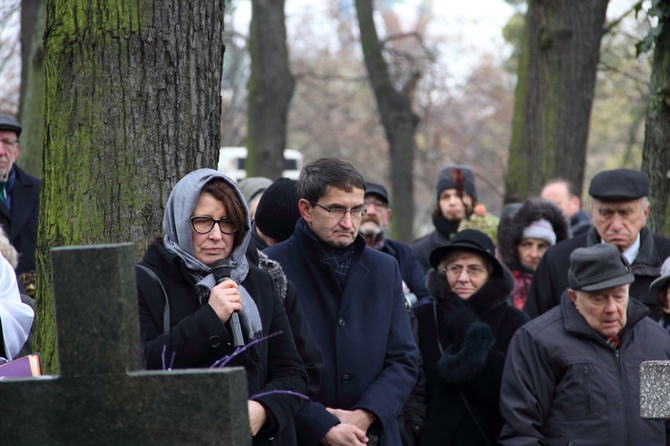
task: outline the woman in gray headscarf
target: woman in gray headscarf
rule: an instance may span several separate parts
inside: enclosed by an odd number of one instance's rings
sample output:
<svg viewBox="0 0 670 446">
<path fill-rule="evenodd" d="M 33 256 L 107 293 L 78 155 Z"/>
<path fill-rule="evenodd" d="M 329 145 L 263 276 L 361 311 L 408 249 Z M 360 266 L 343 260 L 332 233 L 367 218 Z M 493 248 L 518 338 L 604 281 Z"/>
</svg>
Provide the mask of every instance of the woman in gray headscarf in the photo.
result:
<svg viewBox="0 0 670 446">
<path fill-rule="evenodd" d="M 167 202 L 163 222 L 164 235 L 151 244 L 137 268 L 137 280 L 143 353 L 146 369 L 211 367 L 221 364 L 221 360 L 235 353 L 231 315 L 238 313 L 244 344 L 253 344 L 233 357 L 226 365 L 244 366 L 247 372 L 250 399 L 248 405 L 253 444 L 291 444 L 293 417 L 303 402 L 299 396 L 286 392 L 270 392 L 276 390 L 305 394 L 307 386 L 307 376 L 295 346 L 284 309 L 268 273 L 247 262 L 245 255 L 250 237 L 250 221 L 249 212 L 239 188 L 231 179 L 214 170 L 200 169 L 187 175 L 176 184 Z M 230 266 L 229 279 L 222 281 L 213 268 L 223 259 Z"/>
</svg>

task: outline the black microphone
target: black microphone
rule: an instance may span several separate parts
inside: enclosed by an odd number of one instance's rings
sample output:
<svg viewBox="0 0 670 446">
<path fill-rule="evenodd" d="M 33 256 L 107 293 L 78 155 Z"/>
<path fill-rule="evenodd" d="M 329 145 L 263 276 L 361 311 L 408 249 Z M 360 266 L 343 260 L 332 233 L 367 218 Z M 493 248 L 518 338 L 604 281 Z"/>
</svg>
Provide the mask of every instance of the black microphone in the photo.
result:
<svg viewBox="0 0 670 446">
<path fill-rule="evenodd" d="M 232 267 L 229 263 L 227 259 L 220 259 L 210 265 L 213 274 L 216 281 L 217 285 L 221 283 L 225 280 L 231 278 Z M 237 312 L 233 312 L 230 317 L 229 322 L 232 330 L 233 338 L 233 344 L 235 347 L 244 346 L 244 343 L 239 316 Z"/>
</svg>

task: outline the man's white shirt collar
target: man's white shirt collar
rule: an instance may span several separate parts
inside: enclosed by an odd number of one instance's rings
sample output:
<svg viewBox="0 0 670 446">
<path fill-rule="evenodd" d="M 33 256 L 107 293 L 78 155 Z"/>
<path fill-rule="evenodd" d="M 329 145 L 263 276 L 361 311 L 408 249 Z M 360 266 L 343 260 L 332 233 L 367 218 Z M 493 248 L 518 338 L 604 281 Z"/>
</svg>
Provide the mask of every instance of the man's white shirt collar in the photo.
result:
<svg viewBox="0 0 670 446">
<path fill-rule="evenodd" d="M 633 245 L 623 252 L 623 256 L 628 260 L 629 264 L 633 263 L 639 253 L 641 242 L 640 243 L 641 237 L 639 232 L 636 240 Z M 601 243 L 605 243 L 605 242 L 601 237 Z"/>
</svg>

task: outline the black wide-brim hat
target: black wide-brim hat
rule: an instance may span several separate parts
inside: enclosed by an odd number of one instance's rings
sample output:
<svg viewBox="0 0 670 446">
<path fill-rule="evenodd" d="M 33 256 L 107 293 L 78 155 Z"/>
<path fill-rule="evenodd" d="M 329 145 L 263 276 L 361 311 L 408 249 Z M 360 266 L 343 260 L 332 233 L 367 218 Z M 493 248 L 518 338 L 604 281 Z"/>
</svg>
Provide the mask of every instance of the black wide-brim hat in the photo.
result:
<svg viewBox="0 0 670 446">
<path fill-rule="evenodd" d="M 493 271 L 492 275 L 496 277 L 503 277 L 503 267 L 495 256 L 495 247 L 491 238 L 481 231 L 474 229 L 466 229 L 459 232 L 452 238 L 448 244 L 436 248 L 431 252 L 429 260 L 432 267 L 437 269 L 442 259 L 447 255 L 455 251 L 470 251 L 480 255 L 487 259 L 493 265 Z"/>
</svg>

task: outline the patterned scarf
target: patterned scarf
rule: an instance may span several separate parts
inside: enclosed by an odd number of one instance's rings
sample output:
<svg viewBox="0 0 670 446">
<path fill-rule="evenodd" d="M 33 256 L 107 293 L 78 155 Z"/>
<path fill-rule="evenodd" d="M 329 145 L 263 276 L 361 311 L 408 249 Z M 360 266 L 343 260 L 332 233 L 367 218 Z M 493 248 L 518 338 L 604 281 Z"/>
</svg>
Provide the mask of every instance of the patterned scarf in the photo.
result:
<svg viewBox="0 0 670 446">
<path fill-rule="evenodd" d="M 8 209 L 11 209 L 11 191 L 14 185 L 16 175 L 13 166 L 9 173 L 8 177 L 5 181 L 0 180 L 0 201 L 4 202 Z"/>
<path fill-rule="evenodd" d="M 622 333 L 621 329 L 620 331 L 611 337 L 606 340 L 607 343 L 612 349 L 617 350 L 619 347 Z"/>
</svg>

